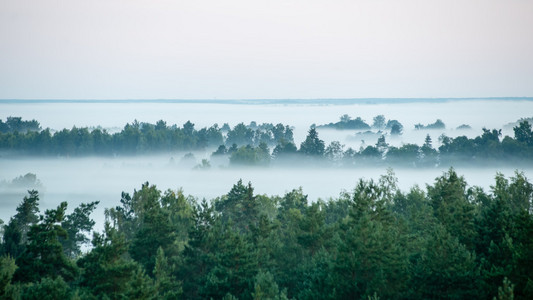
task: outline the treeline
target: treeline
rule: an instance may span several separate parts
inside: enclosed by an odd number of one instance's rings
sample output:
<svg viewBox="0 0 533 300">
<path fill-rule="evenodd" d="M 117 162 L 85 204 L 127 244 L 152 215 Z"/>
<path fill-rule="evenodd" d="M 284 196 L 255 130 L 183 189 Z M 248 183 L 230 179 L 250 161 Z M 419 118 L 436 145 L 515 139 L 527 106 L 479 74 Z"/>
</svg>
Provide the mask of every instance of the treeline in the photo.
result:
<svg viewBox="0 0 533 300">
<path fill-rule="evenodd" d="M 181 127 L 175 125 L 169 126 L 161 120 L 154 124 L 135 121 L 131 124 L 127 123 L 120 132 L 111 134 L 107 130 L 99 128 L 91 129 L 86 127 L 80 128 L 65 129 L 53 133 L 49 128 L 42 130 L 21 130 L 29 126 L 15 125 L 29 123 L 18 118 L 9 117 L 6 124 L 15 124 L 0 130 L 0 150 L 15 151 L 20 154 L 38 155 L 80 156 L 95 155 L 128 155 L 175 151 L 183 151 L 204 150 L 208 148 L 213 148 L 225 143 L 240 145 L 258 145 L 262 143 L 269 145 L 276 145 L 281 139 L 293 142 L 292 129 L 281 124 L 262 124 L 258 125 L 254 122 L 247 126 L 242 123 L 238 124 L 232 129 L 226 124 L 220 129 L 217 124 L 207 128 L 196 129 L 193 123 L 188 121 Z M 31 128 L 40 128 L 39 122 L 33 120 L 28 122 L 35 125 Z"/>
<path fill-rule="evenodd" d="M 227 157 L 231 165 L 286 165 L 289 161 L 292 166 L 299 164 L 345 167 L 371 165 L 376 166 L 430 167 L 462 163 L 478 165 L 501 162 L 518 164 L 531 163 L 533 159 L 533 133 L 530 122 L 524 120 L 514 127 L 514 137 L 502 136 L 501 130 L 492 130 L 484 129 L 482 134 L 474 138 L 463 136 L 452 138 L 442 134 L 439 138 L 439 146 L 434 148 L 432 138 L 428 134 L 423 144 L 419 145 L 410 143 L 397 147 L 388 144 L 385 135 L 381 135 L 375 145 L 362 145 L 359 149 L 347 148 L 336 140 L 327 145 L 319 137 L 315 126 L 310 129 L 306 138 L 298 148 L 294 141 L 292 128 L 287 125 L 279 124 L 275 125 L 267 123 L 258 125 L 254 121 L 247 125 L 240 123 L 232 128 L 226 123 L 220 129 L 217 124 L 207 128 L 195 129 L 194 124 L 188 121 L 181 128 L 176 125 L 169 126 L 162 120 L 155 124 L 134 122 L 125 126 L 121 131 L 113 134 L 99 128 L 92 130 L 81 128 L 63 129 L 52 134 L 49 128 L 40 131 L 10 132 L 0 132 L 0 150 L 13 151 L 19 154 L 38 155 L 80 156 L 89 155 L 129 155 L 176 151 L 189 151 L 219 148 L 212 154 L 211 159 L 216 160 L 220 157 Z M 374 128 L 386 128 L 391 125 L 392 131 L 401 133 L 402 127 L 395 119 L 385 122 L 385 118 L 380 115 L 374 118 Z M 343 122 L 354 121 L 347 116 Z M 425 127 L 439 124 L 439 120 Z"/>
<path fill-rule="evenodd" d="M 336 199 L 310 203 L 301 189 L 292 190 L 281 197 L 255 194 L 251 184 L 236 183 L 228 193 L 209 202 L 187 197 L 180 191 L 162 191 L 147 183 L 131 195 L 123 192 L 119 206 L 106 210 L 105 230 L 92 236 L 92 248 L 85 252 L 80 250 L 94 223 L 89 216 L 98 203 L 83 204 L 67 215 L 65 202 L 39 216 L 38 193 L 32 190 L 18 207 L 16 213 L 3 228 L 0 262 L 0 296 L 4 299 L 342 299 L 492 299 L 533 299 L 533 186 L 521 172 L 508 179 L 498 173 L 490 193 L 470 186 L 451 168 L 423 190 L 416 186 L 407 192 L 399 191 L 392 171 L 378 180 L 360 180 L 352 192 L 346 192 Z"/>
<path fill-rule="evenodd" d="M 384 135 L 378 138 L 377 144 L 371 145 L 363 145 L 358 151 L 351 148 L 346 149 L 339 141 L 333 141 L 327 147 L 324 141 L 320 139 L 315 128 L 310 129 L 306 138 L 300 145 L 299 150 L 294 143 L 282 140 L 273 150 L 271 157 L 269 148 L 265 145 L 257 147 L 247 146 L 227 148 L 222 145 L 211 157 L 224 154 L 229 155 L 230 163 L 237 165 L 267 165 L 271 162 L 275 164 L 283 165 L 289 162 L 293 165 L 303 164 L 322 165 L 343 167 L 366 166 L 384 166 L 389 165 L 407 167 L 432 167 L 440 165 L 466 164 L 477 165 L 483 165 L 491 163 L 511 163 L 518 164 L 531 163 L 533 159 L 533 132 L 531 126 L 527 121 L 524 121 L 514 128 L 514 137 L 505 136 L 502 140 L 501 130 L 493 130 L 483 129 L 483 135 L 473 138 L 462 136 L 451 138 L 444 135 L 439 136 L 440 147 L 434 147 L 431 137 L 427 135 L 422 146 L 410 143 L 397 147 L 388 144 Z"/>
</svg>

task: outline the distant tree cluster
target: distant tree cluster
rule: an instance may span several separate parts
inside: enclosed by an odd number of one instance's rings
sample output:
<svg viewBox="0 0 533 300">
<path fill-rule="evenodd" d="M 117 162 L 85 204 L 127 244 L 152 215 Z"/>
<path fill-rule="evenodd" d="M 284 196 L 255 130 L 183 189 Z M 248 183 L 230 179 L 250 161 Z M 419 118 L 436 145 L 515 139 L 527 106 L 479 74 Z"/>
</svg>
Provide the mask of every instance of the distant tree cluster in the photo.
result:
<svg viewBox="0 0 533 300">
<path fill-rule="evenodd" d="M 155 124 L 135 122 L 125 125 L 122 131 L 112 134 L 103 129 L 97 128 L 93 130 L 86 128 L 79 128 L 65 129 L 52 133 L 49 128 L 39 131 L 29 131 L 25 133 L 15 131 L 11 133 L 0 133 L 0 149 L 18 151 L 19 153 L 45 155 L 75 156 L 94 155 L 134 154 L 178 150 L 190 150 L 201 149 L 211 145 L 218 145 L 224 141 L 219 128 L 215 125 L 209 128 L 195 129 L 193 123 L 187 122 L 181 127 L 175 126 L 168 126 L 162 119 Z"/>
<path fill-rule="evenodd" d="M 293 136 L 292 129 L 281 124 L 274 125 L 270 124 L 255 125 L 255 130 L 241 123 L 232 128 L 225 127 L 227 137 L 224 139 L 223 130 L 216 124 L 208 128 L 195 129 L 194 124 L 188 121 L 181 128 L 176 125 L 168 126 L 162 119 L 155 124 L 137 122 L 129 123 L 119 132 L 111 134 L 104 129 L 97 128 L 92 130 L 88 128 L 79 128 L 65 129 L 52 133 L 51 129 L 39 130 L 39 123 L 35 121 L 22 121 L 18 118 L 9 117 L 6 123 L 8 129 L 0 131 L 0 150 L 7 150 L 16 151 L 21 154 L 40 155 L 78 156 L 91 155 L 127 155 L 174 151 L 202 150 L 215 147 L 224 143 L 240 145 L 258 145 L 262 143 L 269 145 L 274 145 L 283 140 L 293 142 Z M 36 130 L 22 130 L 29 128 Z"/>
<path fill-rule="evenodd" d="M 40 180 L 38 180 L 36 174 L 30 173 L 28 173 L 23 176 L 19 176 L 9 181 L 4 180 L 0 181 L 0 188 L 22 188 L 26 190 L 29 189 L 41 188 L 42 184 Z"/>
<path fill-rule="evenodd" d="M 451 168 L 424 190 L 416 186 L 404 193 L 397 188 L 395 175 L 390 171 L 378 180 L 360 180 L 353 191 L 344 193 L 336 199 L 311 203 L 301 189 L 292 190 L 281 197 L 256 194 L 251 184 L 236 183 L 227 194 L 212 200 L 199 202 L 180 191 L 162 191 L 147 183 L 131 195 L 123 192 L 118 206 L 106 210 L 106 222 L 103 232 L 93 232 L 92 247 L 85 252 L 80 250 L 95 223 L 89 216 L 98 203 L 82 204 L 68 215 L 65 202 L 39 216 L 38 193 L 31 190 L 17 208 L 16 213 L 3 228 L 0 249 L 0 298 L 5 299 L 325 299 L 491 299 L 533 299 L 533 184 L 519 172 L 509 179 L 498 173 L 489 194 L 478 187 L 469 187 L 463 178 Z"/>
<path fill-rule="evenodd" d="M 445 125 L 444 122 L 441 121 L 443 120 L 437 119 L 434 123 L 426 125 L 421 124 L 419 123 L 415 125 L 415 129 L 417 130 L 426 129 L 445 129 Z"/>
<path fill-rule="evenodd" d="M 444 135 L 440 137 L 441 146 L 439 148 L 439 157 L 443 163 L 458 162 L 476 162 L 481 164 L 485 162 L 495 161 L 518 162 L 524 163 L 533 159 L 533 133 L 530 122 L 524 121 L 514 128 L 514 138 L 506 136 L 502 139 L 501 130 L 492 129 L 494 130 L 483 129 L 483 135 L 470 139 L 464 136 L 460 136 L 455 138 L 450 138 Z"/>
<path fill-rule="evenodd" d="M 310 129 L 306 138 L 300 145 L 299 150 L 294 143 L 283 141 L 274 148 L 271 156 L 266 156 L 268 148 L 264 145 L 260 147 L 243 146 L 239 148 L 235 145 L 231 149 L 219 148 L 213 155 L 225 154 L 230 155 L 230 162 L 239 162 L 239 164 L 253 164 L 258 161 L 245 158 L 254 155 L 261 158 L 261 166 L 270 163 L 283 165 L 289 161 L 292 165 L 305 164 L 317 164 L 350 167 L 361 165 L 388 165 L 410 167 L 433 167 L 439 165 L 452 165 L 458 163 L 476 165 L 501 162 L 510 163 L 518 163 L 531 162 L 533 158 L 533 132 L 530 124 L 526 120 L 514 129 L 514 138 L 507 136 L 501 139 L 501 130 L 493 130 L 483 129 L 483 135 L 471 139 L 464 136 L 453 138 L 442 135 L 439 139 L 441 144 L 438 148 L 433 146 L 432 138 L 427 134 L 423 146 L 413 144 L 405 144 L 399 147 L 392 146 L 387 143 L 384 135 L 378 138 L 377 144 L 371 145 L 363 145 L 358 151 L 351 148 L 345 150 L 343 145 L 338 141 L 334 141 L 327 145 L 319 137 L 316 128 Z M 237 150 L 247 148 L 239 152 Z"/>
<path fill-rule="evenodd" d="M 345 114 L 340 117 L 340 121 L 335 123 L 331 123 L 323 125 L 312 126 L 318 128 L 330 128 L 340 130 L 360 130 L 358 131 L 366 130 L 367 133 L 371 133 L 370 129 L 378 130 L 376 131 L 381 134 L 383 130 L 389 130 L 392 135 L 398 135 L 402 134 L 403 130 L 403 125 L 399 121 L 395 120 L 388 120 L 382 115 L 378 115 L 373 118 L 373 122 L 371 126 L 367 123 L 360 117 L 353 118 L 346 114 Z"/>
<path fill-rule="evenodd" d="M 0 118 L 0 133 L 11 133 L 15 132 L 24 133 L 30 131 L 39 131 L 41 128 L 39 122 L 35 120 L 27 121 L 24 120 L 20 117 L 7 117 L 6 122 L 3 122 Z"/>
<path fill-rule="evenodd" d="M 352 119 L 349 115 L 345 114 L 345 115 L 341 116 L 339 122 L 322 125 L 317 126 L 317 127 L 322 128 L 330 128 L 343 130 L 347 129 L 354 130 L 366 130 L 371 128 L 372 127 L 359 117 Z"/>
<path fill-rule="evenodd" d="M 247 126 L 242 123 L 237 124 L 233 129 L 228 130 L 226 137 L 225 144 L 226 146 L 230 147 L 234 144 L 238 146 L 258 146 L 263 143 L 269 146 L 274 146 L 282 141 L 293 142 L 293 131 L 289 126 L 281 124 L 274 125 L 269 123 L 258 125 L 254 122 L 252 122 Z"/>
</svg>

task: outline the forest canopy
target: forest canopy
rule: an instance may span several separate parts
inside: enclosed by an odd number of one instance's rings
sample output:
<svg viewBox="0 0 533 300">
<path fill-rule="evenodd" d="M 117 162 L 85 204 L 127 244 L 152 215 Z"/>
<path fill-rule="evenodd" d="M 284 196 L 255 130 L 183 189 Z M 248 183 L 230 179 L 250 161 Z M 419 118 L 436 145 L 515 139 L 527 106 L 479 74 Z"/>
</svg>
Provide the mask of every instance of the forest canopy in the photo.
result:
<svg viewBox="0 0 533 300">
<path fill-rule="evenodd" d="M 450 169 L 424 188 L 416 186 L 407 191 L 400 191 L 392 169 L 378 180 L 359 180 L 354 189 L 327 201 L 310 202 L 302 189 L 295 189 L 281 196 L 269 196 L 256 193 L 251 183 L 236 182 L 226 194 L 209 201 L 187 196 L 180 190 L 162 191 L 147 182 L 131 194 L 122 191 L 119 206 L 106 209 L 106 222 L 102 232 L 93 232 L 94 221 L 89 217 L 99 202 L 82 204 L 67 214 L 67 202 L 43 213 L 39 208 L 39 193 L 34 190 L 28 192 L 10 219 L 2 227 L 0 250 L 0 297 L 7 299 L 34 299 L 46 296 L 52 299 L 176 299 L 379 299 L 491 299 L 533 299 L 533 184 L 519 171 L 509 178 L 496 174 L 494 184 L 488 192 L 467 183 L 454 169 Z M 86 246 L 88 233 L 92 233 L 91 246 Z"/>
</svg>

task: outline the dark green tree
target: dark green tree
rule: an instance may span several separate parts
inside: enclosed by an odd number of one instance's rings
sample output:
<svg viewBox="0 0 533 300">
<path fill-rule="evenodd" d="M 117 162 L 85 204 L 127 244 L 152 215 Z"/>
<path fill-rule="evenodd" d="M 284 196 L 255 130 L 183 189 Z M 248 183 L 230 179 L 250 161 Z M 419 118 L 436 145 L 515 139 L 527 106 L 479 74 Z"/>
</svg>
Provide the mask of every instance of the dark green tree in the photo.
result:
<svg viewBox="0 0 533 300">
<path fill-rule="evenodd" d="M 86 204 L 82 203 L 79 207 L 75 208 L 73 212 L 65 217 L 61 224 L 67 233 L 66 238 L 60 238 L 63 249 L 66 255 L 71 258 L 75 258 L 81 254 L 81 246 L 89 241 L 85 234 L 90 233 L 96 222 L 89 217 L 99 203 L 98 201 Z"/>
<path fill-rule="evenodd" d="M 474 206 L 469 200 L 466 186 L 466 182 L 463 177 L 458 176 L 454 169 L 452 167 L 440 177 L 436 178 L 436 183 L 432 186 L 427 186 L 428 193 L 434 212 L 435 217 L 441 222 L 451 235 L 455 237 L 469 249 L 473 249 L 473 240 L 475 236 L 474 221 Z"/>
<path fill-rule="evenodd" d="M 375 292 L 386 298 L 401 295 L 406 292 L 407 268 L 408 258 L 405 249 L 405 239 L 387 208 L 388 198 L 384 185 L 377 184 L 372 181 L 366 181 L 360 180 L 352 195 L 348 194 L 351 198 L 351 208 L 349 218 L 341 226 L 340 236 L 341 240 L 337 246 L 338 255 L 335 264 L 335 298 L 342 299 L 370 298 Z"/>
<path fill-rule="evenodd" d="M 0 256 L 0 299 L 15 299 L 16 291 L 11 283 L 12 279 L 17 267 L 15 263 L 15 259 L 8 255 Z"/>
<path fill-rule="evenodd" d="M 243 185 L 242 180 L 239 180 L 232 188 L 228 194 L 216 200 L 214 204 L 215 209 L 221 214 L 221 221 L 225 224 L 229 224 L 230 220 L 232 223 L 232 227 L 236 230 L 242 233 L 250 231 L 252 226 L 256 226 L 259 219 L 259 203 L 253 193 L 253 188 L 251 184 Z"/>
<path fill-rule="evenodd" d="M 274 159 L 280 159 L 285 157 L 289 157 L 297 153 L 297 148 L 295 144 L 284 139 L 281 139 L 274 149 L 272 155 Z"/>
<path fill-rule="evenodd" d="M 39 211 L 38 204 L 39 206 L 39 196 L 37 190 L 32 190 L 28 191 L 28 195 L 24 197 L 22 202 L 16 209 L 17 213 L 11 218 L 9 223 L 4 227 L 3 240 L 1 251 L 2 253 L 10 255 L 15 258 L 19 256 L 24 250 L 28 241 L 28 236 L 31 226 L 35 225 L 40 220 L 38 215 Z"/>
<path fill-rule="evenodd" d="M 158 247 L 155 265 L 153 272 L 155 279 L 155 288 L 157 292 L 157 299 L 175 299 L 181 297 L 182 291 L 181 282 L 176 279 L 173 275 L 174 271 L 174 264 L 169 263 L 168 259 L 165 254 L 162 248 Z"/>
<path fill-rule="evenodd" d="M 514 132 L 515 138 L 518 142 L 525 144 L 530 147 L 533 146 L 533 131 L 531 125 L 528 121 L 523 121 L 519 123 L 519 125 L 513 128 Z"/>
<path fill-rule="evenodd" d="M 35 283 L 29 283 L 22 286 L 21 297 L 22 299 L 43 300 L 70 299 L 72 299 L 73 294 L 68 284 L 60 276 L 55 278 L 45 277 L 41 278 L 39 282 Z"/>
<path fill-rule="evenodd" d="M 411 288 L 409 298 L 428 299 L 459 299 L 476 298 L 480 295 L 479 284 L 475 279 L 479 277 L 475 261 L 475 254 L 471 252 L 453 236 L 441 225 L 437 224 L 432 230 L 432 234 L 428 238 L 423 244 L 421 248 L 421 253 L 415 256 L 412 265 L 412 275 Z"/>
<path fill-rule="evenodd" d="M 98 298 L 118 299 L 137 298 L 149 299 L 151 295 L 155 296 L 156 292 L 150 279 L 144 275 L 139 264 L 127 258 L 127 243 L 123 235 L 119 233 L 106 222 L 103 234 L 95 233 L 92 240 L 93 248 L 90 252 L 78 260 L 77 264 L 81 269 L 81 277 L 79 281 L 79 286 Z"/>
<path fill-rule="evenodd" d="M 78 271 L 74 263 L 68 259 L 58 238 L 67 236 L 67 232 L 60 225 L 64 218 L 67 206 L 67 202 L 63 202 L 54 210 L 47 210 L 44 216 L 41 215 L 39 223 L 32 226 L 28 234 L 28 244 L 24 252 L 17 258 L 16 263 L 19 267 L 16 272 L 14 280 L 24 282 L 39 282 L 41 278 L 48 277 L 54 278 L 59 276 L 68 281 L 73 280 L 76 276 Z"/>
<path fill-rule="evenodd" d="M 299 151 L 305 155 L 310 156 L 321 156 L 324 154 L 325 146 L 324 141 L 320 140 L 318 136 L 318 134 L 315 128 L 311 128 L 309 131 L 307 136 L 304 142 L 301 143 Z"/>
</svg>

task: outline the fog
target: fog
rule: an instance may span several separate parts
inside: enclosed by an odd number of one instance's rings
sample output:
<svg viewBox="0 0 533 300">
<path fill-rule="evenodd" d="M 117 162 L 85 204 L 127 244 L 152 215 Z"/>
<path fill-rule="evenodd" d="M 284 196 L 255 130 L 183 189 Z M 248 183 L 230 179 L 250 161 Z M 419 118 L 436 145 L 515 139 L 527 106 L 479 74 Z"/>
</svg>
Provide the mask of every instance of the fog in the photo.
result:
<svg viewBox="0 0 533 300">
<path fill-rule="evenodd" d="M 252 183 L 256 194 L 281 195 L 301 186 L 311 201 L 338 197 L 343 190 L 352 190 L 360 178 L 376 180 L 387 172 L 386 167 L 345 169 L 325 168 L 283 168 L 279 167 L 264 168 L 213 168 L 209 170 L 194 170 L 189 167 L 170 163 L 171 155 L 122 158 L 88 158 L 70 159 L 66 158 L 46 159 L 0 159 L 2 167 L 2 178 L 12 179 L 28 172 L 34 173 L 42 184 L 40 205 L 42 213 L 46 209 L 54 208 L 62 201 L 67 201 L 71 210 L 82 202 L 100 201 L 100 205 L 93 216 L 99 223 L 98 228 L 102 226 L 104 209 L 118 205 L 122 191 L 133 193 L 134 189 L 140 189 L 142 184 L 147 181 L 156 185 L 161 190 L 182 188 L 186 195 L 191 195 L 198 199 L 211 199 L 226 194 L 239 179 Z M 424 188 L 426 184 L 432 184 L 434 179 L 446 171 L 447 167 L 426 169 L 394 169 L 400 189 L 406 191 L 414 185 L 418 185 Z M 497 172 L 501 172 L 507 176 L 513 176 L 514 168 L 463 168 L 459 166 L 455 168 L 459 174 L 463 175 L 470 186 L 474 185 L 489 189 Z M 2 187 L 0 191 L 1 202 L 0 211 L 0 219 L 8 221 L 25 194 L 25 188 L 14 188 Z M 525 169 L 526 176 L 533 174 L 533 169 Z"/>
<path fill-rule="evenodd" d="M 211 151 L 195 152 L 196 161 L 188 164 L 179 162 L 185 153 L 172 153 L 149 156 L 124 157 L 52 158 L 0 156 L 0 182 L 7 183 L 0 186 L 0 220 L 8 221 L 25 194 L 25 187 L 11 188 L 8 183 L 16 177 L 29 173 L 35 174 L 42 185 L 40 207 L 43 213 L 45 209 L 54 208 L 62 201 L 68 201 L 70 211 L 82 202 L 101 201 L 94 216 L 98 223 L 97 228 L 102 228 L 104 208 L 118 206 L 122 190 L 131 193 L 146 181 L 156 185 L 161 190 L 182 188 L 186 195 L 191 195 L 198 199 L 209 199 L 226 194 L 239 179 L 252 183 L 256 194 L 281 195 L 295 188 L 302 187 L 310 202 L 337 196 L 344 190 L 351 190 L 359 179 L 377 179 L 386 172 L 386 167 L 341 169 L 331 168 L 293 168 L 289 167 L 249 168 L 244 169 L 221 167 L 215 162 L 209 170 L 194 170 L 192 166 L 203 158 L 209 158 Z M 483 127 L 500 129 L 506 124 L 533 115 L 533 101 L 521 100 L 466 100 L 458 101 L 390 104 L 376 103 L 326 105 L 324 100 L 313 104 L 306 103 L 286 104 L 260 104 L 166 103 L 162 102 L 156 103 L 20 103 L 0 102 L 0 119 L 10 116 L 20 116 L 24 119 L 37 119 L 43 128 L 49 127 L 55 130 L 72 127 L 99 126 L 119 131 L 125 124 L 134 120 L 154 123 L 162 118 L 168 125 L 176 124 L 180 126 L 188 120 L 192 121 L 197 129 L 217 123 L 228 123 L 233 126 L 240 122 L 281 123 L 293 126 L 295 143 L 299 145 L 304 139 L 311 124 L 319 125 L 338 121 L 343 114 L 361 118 L 371 125 L 373 116 L 381 114 L 388 119 L 396 119 L 404 125 L 403 135 L 395 139 L 388 139 L 389 144 L 415 143 L 421 145 L 427 133 L 433 137 L 434 146 L 438 146 L 438 136 L 444 133 L 449 136 L 466 135 L 470 137 L 480 135 Z M 407 190 L 416 184 L 424 188 L 451 166 L 440 166 L 427 169 L 394 168 L 401 190 Z M 477 168 L 454 166 L 458 173 L 464 176 L 470 186 L 475 185 L 489 190 L 497 171 L 511 177 L 516 169 L 512 166 Z M 318 136 L 328 144 L 335 139 L 358 150 L 362 140 L 352 130 L 342 131 L 320 128 Z M 446 125 L 446 130 L 414 130 L 414 123 L 431 124 L 437 119 L 441 119 Z M 473 130 L 455 130 L 461 124 L 469 124 Z M 531 179 L 533 168 L 520 169 Z M 503 129 L 503 135 L 512 135 L 512 128 Z M 373 144 L 376 140 L 365 138 L 365 144 Z"/>
</svg>

